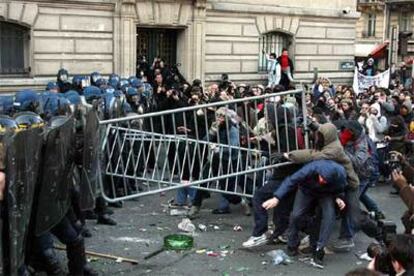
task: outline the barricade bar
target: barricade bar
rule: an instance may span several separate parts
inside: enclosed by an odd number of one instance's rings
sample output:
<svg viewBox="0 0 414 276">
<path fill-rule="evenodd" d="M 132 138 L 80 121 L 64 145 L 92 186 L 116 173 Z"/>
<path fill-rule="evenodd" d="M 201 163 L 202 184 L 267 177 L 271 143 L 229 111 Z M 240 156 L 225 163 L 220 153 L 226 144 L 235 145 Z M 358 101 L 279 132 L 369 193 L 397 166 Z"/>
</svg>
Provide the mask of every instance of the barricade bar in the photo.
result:
<svg viewBox="0 0 414 276">
<path fill-rule="evenodd" d="M 161 111 L 100 122 L 101 132 L 104 136 L 101 148 L 100 184 L 103 197 L 110 202 L 125 200 L 191 186 L 197 189 L 243 197 L 252 197 L 256 189 L 266 184 L 266 176 L 278 167 L 285 166 L 290 163 L 271 163 L 269 157 L 275 154 L 301 148 L 307 147 L 306 116 L 306 105 L 303 105 L 304 93 L 301 89 L 284 92 L 204 104 L 197 104 L 176 109 L 161 110 L 185 103 L 179 98 L 165 98 L 160 107 Z"/>
</svg>

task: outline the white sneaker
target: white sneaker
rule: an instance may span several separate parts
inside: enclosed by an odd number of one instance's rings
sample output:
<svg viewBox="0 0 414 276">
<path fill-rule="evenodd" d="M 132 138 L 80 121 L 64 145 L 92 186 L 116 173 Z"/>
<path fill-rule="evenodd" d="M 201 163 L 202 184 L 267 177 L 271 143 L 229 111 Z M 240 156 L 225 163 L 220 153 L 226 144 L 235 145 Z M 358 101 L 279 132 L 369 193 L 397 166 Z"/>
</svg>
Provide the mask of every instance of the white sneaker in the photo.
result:
<svg viewBox="0 0 414 276">
<path fill-rule="evenodd" d="M 247 241 L 242 244 L 242 246 L 246 248 L 250 248 L 260 246 L 266 244 L 268 241 L 266 234 L 264 234 L 258 237 L 251 236 Z"/>
</svg>

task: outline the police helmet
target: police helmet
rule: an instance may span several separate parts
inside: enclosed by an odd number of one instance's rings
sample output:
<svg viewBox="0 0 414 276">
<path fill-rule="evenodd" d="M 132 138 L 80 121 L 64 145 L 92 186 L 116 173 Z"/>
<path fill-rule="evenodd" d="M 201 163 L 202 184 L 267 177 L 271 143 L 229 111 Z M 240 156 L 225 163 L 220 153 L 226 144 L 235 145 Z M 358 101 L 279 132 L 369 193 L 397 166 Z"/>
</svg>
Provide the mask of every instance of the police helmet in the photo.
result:
<svg viewBox="0 0 414 276">
<path fill-rule="evenodd" d="M 90 81 L 91 85 L 97 86 L 97 84 L 96 84 L 98 80 L 102 78 L 101 74 L 98 72 L 93 72 L 90 76 Z"/>
<path fill-rule="evenodd" d="M 92 86 L 85 88 L 84 91 L 85 100 L 89 103 L 96 99 L 100 99 L 102 95 L 102 93 L 100 89 L 98 87 L 94 86 Z"/>
<path fill-rule="evenodd" d="M 113 94 L 109 93 L 107 93 L 102 95 L 102 100 L 103 98 L 102 105 L 102 109 L 104 113 L 106 118 L 111 118 L 111 115 L 114 111 L 115 104 L 117 99 L 116 98 Z"/>
<path fill-rule="evenodd" d="M 69 74 L 67 70 L 62 68 L 62 69 L 59 70 L 57 74 L 57 81 L 60 82 L 68 82 L 69 78 Z"/>
<path fill-rule="evenodd" d="M 104 88 L 103 87 L 102 91 L 105 95 L 107 93 L 111 94 L 115 94 L 116 90 L 111 86 L 108 86 Z"/>
<path fill-rule="evenodd" d="M 0 114 L 7 115 L 12 115 L 12 114 L 14 110 L 14 96 L 8 95 L 3 95 L 5 96 L 0 96 Z"/>
<path fill-rule="evenodd" d="M 83 76 L 79 75 L 75 75 L 72 80 L 72 83 L 74 87 L 78 88 L 82 88 L 82 82 Z"/>
<path fill-rule="evenodd" d="M 125 95 L 126 94 L 129 97 L 136 96 L 138 95 L 138 91 L 137 89 L 133 87 L 129 87 L 126 91 Z"/>
<path fill-rule="evenodd" d="M 16 122 L 19 128 L 24 130 L 26 129 L 39 128 L 44 126 L 44 122 L 40 116 L 34 112 L 26 111 L 27 112 L 22 112 L 15 114 L 14 119 Z"/>
<path fill-rule="evenodd" d="M 116 89 L 116 87 L 117 89 L 120 81 L 120 79 L 119 75 L 115 74 L 111 74 L 108 81 L 109 85 Z"/>
<path fill-rule="evenodd" d="M 124 78 L 123 78 L 119 81 L 118 88 L 118 89 L 122 90 L 122 88 L 127 87 L 129 86 L 129 82 L 128 79 Z"/>
<path fill-rule="evenodd" d="M 71 90 L 67 92 L 62 95 L 73 105 L 77 105 L 81 104 L 81 100 L 80 96 L 78 92 L 73 90 Z"/>
<path fill-rule="evenodd" d="M 153 88 L 150 83 L 145 83 L 143 84 L 144 88 L 144 92 L 142 93 L 145 98 L 150 99 L 148 98 L 152 97 L 153 93 Z"/>
<path fill-rule="evenodd" d="M 95 86 L 100 87 L 98 88 L 106 87 L 108 84 L 107 80 L 103 78 L 101 78 L 97 80 L 95 84 Z"/>
<path fill-rule="evenodd" d="M 131 77 L 129 80 L 131 86 L 135 88 L 139 88 L 142 84 L 142 81 L 139 79 L 135 77 Z"/>
<path fill-rule="evenodd" d="M 14 121 L 11 117 L 4 115 L 0 115 L 0 134 L 4 134 L 7 132 L 14 132 L 18 130 L 18 126 L 15 120 Z"/>
<path fill-rule="evenodd" d="M 14 106 L 17 111 L 29 111 L 36 112 L 37 109 L 39 105 L 39 95 L 35 92 L 31 90 L 24 90 L 16 93 L 15 97 Z"/>
<path fill-rule="evenodd" d="M 51 91 L 53 90 L 57 92 L 59 91 L 59 86 L 54 82 L 49 82 L 46 87 L 46 91 Z"/>
</svg>

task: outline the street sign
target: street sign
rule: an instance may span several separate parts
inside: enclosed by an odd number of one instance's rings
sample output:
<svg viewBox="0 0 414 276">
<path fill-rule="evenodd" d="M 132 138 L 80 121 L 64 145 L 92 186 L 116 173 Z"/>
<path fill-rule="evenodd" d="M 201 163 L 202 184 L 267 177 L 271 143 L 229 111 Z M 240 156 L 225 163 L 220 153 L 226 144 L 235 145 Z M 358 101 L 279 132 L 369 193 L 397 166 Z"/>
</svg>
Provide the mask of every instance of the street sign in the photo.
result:
<svg viewBox="0 0 414 276">
<path fill-rule="evenodd" d="M 352 61 L 340 61 L 340 62 L 339 66 L 341 70 L 353 70 L 355 66 L 354 62 Z"/>
</svg>

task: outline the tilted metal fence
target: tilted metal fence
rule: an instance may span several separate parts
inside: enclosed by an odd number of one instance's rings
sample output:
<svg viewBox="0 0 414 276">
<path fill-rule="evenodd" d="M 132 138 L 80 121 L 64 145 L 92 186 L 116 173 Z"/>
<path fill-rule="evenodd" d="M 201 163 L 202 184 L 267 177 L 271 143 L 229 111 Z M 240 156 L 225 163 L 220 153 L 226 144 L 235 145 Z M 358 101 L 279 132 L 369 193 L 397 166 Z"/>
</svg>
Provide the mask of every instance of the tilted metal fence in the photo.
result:
<svg viewBox="0 0 414 276">
<path fill-rule="evenodd" d="M 269 94 L 226 101 L 218 101 L 207 104 L 187 106 L 183 108 L 166 110 L 123 118 L 101 121 L 100 124 L 103 135 L 103 141 L 101 147 L 101 165 L 100 169 L 102 194 L 107 201 L 112 202 L 130 199 L 190 186 L 199 189 L 248 197 L 252 197 L 256 189 L 265 183 L 266 171 L 289 163 L 269 163 L 269 157 L 275 154 L 301 148 L 307 147 L 307 133 L 302 129 L 307 120 L 306 116 L 305 95 L 301 89 L 273 94 Z M 166 101 L 176 101 L 172 98 Z"/>
</svg>

